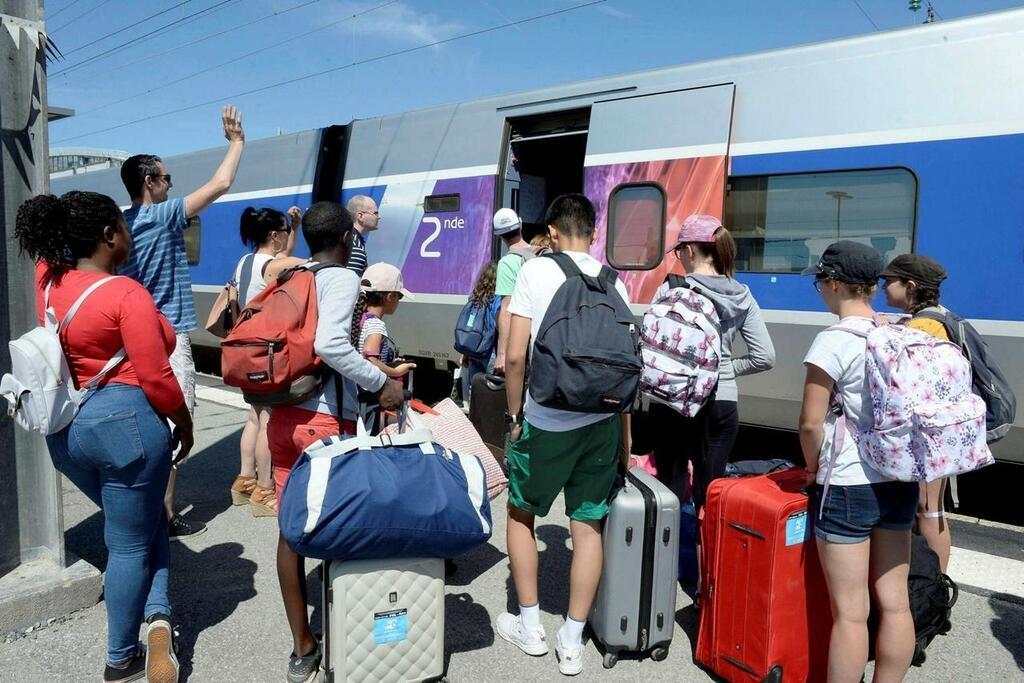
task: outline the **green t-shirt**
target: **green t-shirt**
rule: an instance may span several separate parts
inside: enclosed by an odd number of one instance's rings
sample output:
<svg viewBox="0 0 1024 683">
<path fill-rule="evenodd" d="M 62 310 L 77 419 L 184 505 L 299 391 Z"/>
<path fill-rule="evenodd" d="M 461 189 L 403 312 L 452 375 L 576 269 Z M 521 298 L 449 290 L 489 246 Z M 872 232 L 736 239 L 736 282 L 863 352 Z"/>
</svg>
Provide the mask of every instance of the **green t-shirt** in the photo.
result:
<svg viewBox="0 0 1024 683">
<path fill-rule="evenodd" d="M 495 295 L 499 297 L 511 296 L 514 292 L 518 276 L 521 268 L 525 260 L 523 256 L 513 253 L 508 253 L 500 259 L 497 267 L 496 280 Z"/>
</svg>

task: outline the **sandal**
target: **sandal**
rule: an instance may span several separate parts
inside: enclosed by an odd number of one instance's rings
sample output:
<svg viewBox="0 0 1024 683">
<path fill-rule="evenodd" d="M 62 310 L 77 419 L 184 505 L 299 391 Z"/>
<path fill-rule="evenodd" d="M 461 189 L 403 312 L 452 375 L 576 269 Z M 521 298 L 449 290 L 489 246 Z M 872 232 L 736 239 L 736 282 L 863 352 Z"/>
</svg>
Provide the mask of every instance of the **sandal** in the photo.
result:
<svg viewBox="0 0 1024 683">
<path fill-rule="evenodd" d="M 262 517 L 277 516 L 278 501 L 274 487 L 269 488 L 265 488 L 256 484 L 251 494 L 249 501 L 252 513 L 254 517 Z"/>
<path fill-rule="evenodd" d="M 253 476 L 248 476 L 238 475 L 231 486 L 232 505 L 237 506 L 246 504 L 250 502 L 250 498 L 257 485 L 257 479 Z"/>
</svg>

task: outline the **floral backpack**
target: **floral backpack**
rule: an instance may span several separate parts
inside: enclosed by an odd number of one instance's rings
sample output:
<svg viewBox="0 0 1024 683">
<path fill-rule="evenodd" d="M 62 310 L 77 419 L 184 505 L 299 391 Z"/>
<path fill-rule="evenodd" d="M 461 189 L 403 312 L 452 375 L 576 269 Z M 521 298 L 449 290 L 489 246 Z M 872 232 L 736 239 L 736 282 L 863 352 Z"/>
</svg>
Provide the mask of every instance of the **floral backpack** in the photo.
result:
<svg viewBox="0 0 1024 683">
<path fill-rule="evenodd" d="M 993 457 L 986 443 L 986 407 L 984 401 L 972 391 L 972 366 L 955 345 L 904 324 L 877 324 L 869 331 L 838 325 L 829 329 L 845 331 L 866 338 L 865 377 L 870 390 L 872 425 L 864 430 L 853 428 L 842 415 L 837 421 L 831 466 L 841 449 L 846 430 L 856 439 L 861 456 L 875 470 L 892 479 L 903 481 L 930 481 L 975 470 L 993 463 Z"/>
<path fill-rule="evenodd" d="M 693 417 L 707 401 L 717 386 L 721 351 L 721 334 L 719 317 L 713 303 L 696 287 L 679 275 L 671 274 L 658 291 L 653 302 L 644 315 L 641 338 L 641 349 L 643 365 L 640 387 L 642 392 L 652 400 L 669 406 L 684 416 Z"/>
</svg>

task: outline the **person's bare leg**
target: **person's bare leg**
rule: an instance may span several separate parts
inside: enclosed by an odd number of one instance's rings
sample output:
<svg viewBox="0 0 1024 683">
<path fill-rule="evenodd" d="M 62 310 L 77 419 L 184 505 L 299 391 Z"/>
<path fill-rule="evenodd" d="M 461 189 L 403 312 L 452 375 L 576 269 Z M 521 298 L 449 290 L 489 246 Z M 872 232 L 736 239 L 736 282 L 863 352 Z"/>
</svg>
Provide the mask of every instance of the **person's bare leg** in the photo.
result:
<svg viewBox="0 0 1024 683">
<path fill-rule="evenodd" d="M 293 638 L 293 653 L 300 656 L 308 655 L 316 646 L 316 640 L 309 626 L 305 584 L 304 559 L 292 551 L 279 533 L 277 552 L 277 572 L 286 615 Z"/>
<path fill-rule="evenodd" d="M 918 506 L 916 522 L 918 531 L 925 539 L 932 550 L 938 555 L 941 571 L 946 573 L 951 550 L 951 538 L 949 526 L 944 517 L 944 496 L 947 479 L 940 479 L 930 482 L 920 482 L 920 497 Z"/>
<path fill-rule="evenodd" d="M 538 605 L 538 553 L 534 529 L 535 518 L 533 514 L 508 504 L 507 543 L 509 558 L 518 604 L 526 606 Z"/>
<path fill-rule="evenodd" d="M 572 619 L 583 622 L 587 620 L 597 592 L 602 570 L 603 552 L 600 522 L 570 520 L 570 527 L 573 549 L 570 576 L 570 596 L 568 614 Z"/>
<path fill-rule="evenodd" d="M 909 606 L 908 583 L 910 552 L 910 531 L 898 531 L 882 529 L 873 529 L 871 539 L 870 578 L 874 597 L 879 616 L 879 626 L 875 644 L 875 665 L 873 681 L 877 683 L 898 683 L 904 679 L 911 664 L 915 645 L 915 628 Z"/>
<path fill-rule="evenodd" d="M 828 587 L 833 618 L 828 659 L 828 683 L 860 683 L 868 660 L 868 637 L 867 620 L 870 608 L 870 603 L 868 586 L 871 545 L 869 541 L 851 544 L 829 543 L 817 538 L 817 547 Z"/>
<path fill-rule="evenodd" d="M 172 466 L 170 473 L 164 499 L 164 507 L 168 520 L 171 520 L 174 516 L 174 510 L 173 506 L 175 485 L 176 481 L 177 469 Z"/>
<path fill-rule="evenodd" d="M 271 410 L 267 408 L 259 408 L 257 430 L 254 446 L 254 459 L 255 473 L 258 485 L 264 488 L 274 488 L 274 483 L 271 463 L 272 459 L 267 436 L 267 431 Z"/>
<path fill-rule="evenodd" d="M 246 421 L 242 431 L 239 444 L 240 452 L 240 461 L 239 476 L 248 477 L 256 477 L 256 456 L 257 438 L 260 428 L 260 416 L 257 408 L 251 406 Z"/>
</svg>

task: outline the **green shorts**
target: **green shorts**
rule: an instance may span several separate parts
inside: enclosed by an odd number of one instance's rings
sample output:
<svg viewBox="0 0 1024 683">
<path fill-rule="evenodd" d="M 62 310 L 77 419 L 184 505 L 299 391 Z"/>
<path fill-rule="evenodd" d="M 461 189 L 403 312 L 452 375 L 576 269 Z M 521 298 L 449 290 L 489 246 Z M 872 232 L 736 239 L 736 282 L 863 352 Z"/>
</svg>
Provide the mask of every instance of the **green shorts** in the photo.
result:
<svg viewBox="0 0 1024 683">
<path fill-rule="evenodd" d="M 620 417 L 615 415 L 594 424 L 566 432 L 554 432 L 542 430 L 524 422 L 520 439 L 510 443 L 507 453 L 509 472 L 509 503 L 515 507 L 542 517 L 546 515 L 560 491 L 564 490 L 566 514 L 575 521 L 595 521 L 603 519 L 608 514 L 608 498 L 617 473 L 621 438 Z"/>
</svg>

